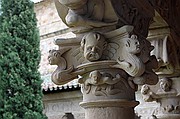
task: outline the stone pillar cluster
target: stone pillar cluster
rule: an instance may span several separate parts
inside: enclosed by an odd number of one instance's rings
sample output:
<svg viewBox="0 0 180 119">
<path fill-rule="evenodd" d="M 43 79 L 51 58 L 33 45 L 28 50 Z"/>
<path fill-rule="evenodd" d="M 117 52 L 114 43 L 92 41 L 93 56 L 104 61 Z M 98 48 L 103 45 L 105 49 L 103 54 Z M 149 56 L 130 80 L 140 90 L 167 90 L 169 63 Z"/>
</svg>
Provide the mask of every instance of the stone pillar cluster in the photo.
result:
<svg viewBox="0 0 180 119">
<path fill-rule="evenodd" d="M 152 86 L 146 85 L 146 84 L 142 86 L 141 91 L 144 101 L 149 102 L 156 101 L 159 105 L 160 106 L 155 109 L 154 110 L 153 115 L 158 119 L 180 119 L 180 97 L 179 88 L 180 84 L 179 82 L 180 78 L 179 76 L 180 74 L 179 59 L 177 55 L 178 54 L 176 48 L 177 44 L 174 43 L 174 40 L 171 33 L 169 28 L 168 25 L 160 26 L 157 27 L 157 23 L 155 29 L 153 25 L 151 29 L 150 28 L 148 39 L 155 48 L 154 49 L 151 53 L 156 56 L 158 63 L 158 68 L 154 70 L 158 75 L 159 79 L 159 81 L 157 85 Z M 160 17 L 158 16 L 157 16 L 155 17 Z"/>
<path fill-rule="evenodd" d="M 178 93 L 177 89 L 174 89 L 174 79 L 171 77 L 167 77 L 163 75 L 164 70 L 168 70 L 168 75 L 175 71 L 174 70 L 170 60 L 168 60 L 168 55 L 167 44 L 169 37 L 168 33 L 156 39 L 157 33 L 155 37 L 151 37 L 147 40 L 149 26 L 155 13 L 152 1 L 139 0 L 135 2 L 128 0 L 55 0 L 55 4 L 59 15 L 64 23 L 70 28 L 72 32 L 76 34 L 76 38 L 62 39 L 56 39 L 55 44 L 59 46 L 59 50 L 50 50 L 48 60 L 51 65 L 57 65 L 57 69 L 52 73 L 52 81 L 56 84 L 61 85 L 77 78 L 82 86 L 83 100 L 80 104 L 85 110 L 85 119 L 135 119 L 134 107 L 138 105 L 138 103 L 135 98 L 135 92 L 137 89 L 138 85 L 143 85 L 142 92 L 145 100 L 150 101 L 155 99 L 161 103 L 162 111 L 158 113 L 159 115 L 168 113 L 177 114 L 179 109 Z M 160 82 L 160 89 L 155 92 L 152 91 L 150 86 L 158 83 L 158 76 L 154 71 L 158 72 L 159 75 L 162 74 Z"/>
</svg>

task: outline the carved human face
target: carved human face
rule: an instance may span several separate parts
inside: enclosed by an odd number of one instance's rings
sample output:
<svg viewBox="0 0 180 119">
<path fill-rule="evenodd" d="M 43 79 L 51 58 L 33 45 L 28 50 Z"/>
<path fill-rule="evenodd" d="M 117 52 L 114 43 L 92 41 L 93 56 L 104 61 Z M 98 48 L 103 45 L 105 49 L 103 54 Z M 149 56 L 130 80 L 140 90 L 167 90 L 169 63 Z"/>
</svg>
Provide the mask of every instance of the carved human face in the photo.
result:
<svg viewBox="0 0 180 119">
<path fill-rule="evenodd" d="M 84 47 L 84 56 L 87 60 L 92 61 L 96 61 L 100 59 L 102 55 L 103 51 L 105 48 L 106 43 L 104 38 L 101 36 L 99 35 L 101 34 L 91 34 L 87 36 L 85 40 L 84 38 L 85 42 Z"/>
<path fill-rule="evenodd" d="M 170 91 L 171 87 L 171 83 L 170 80 L 169 80 L 166 78 L 162 79 L 160 81 L 160 88 L 165 91 L 165 92 Z"/>
<path fill-rule="evenodd" d="M 136 39 L 128 38 L 126 41 L 125 45 L 128 52 L 134 54 L 140 53 L 140 45 L 138 40 Z"/>
<path fill-rule="evenodd" d="M 58 52 L 55 50 L 50 50 L 49 53 L 48 60 L 50 65 L 57 65 L 58 63 Z"/>
<path fill-rule="evenodd" d="M 96 71 L 92 71 L 94 72 L 91 72 L 90 77 L 93 83 L 93 84 L 97 84 L 99 81 L 101 77 L 101 76 L 100 72 Z"/>
</svg>

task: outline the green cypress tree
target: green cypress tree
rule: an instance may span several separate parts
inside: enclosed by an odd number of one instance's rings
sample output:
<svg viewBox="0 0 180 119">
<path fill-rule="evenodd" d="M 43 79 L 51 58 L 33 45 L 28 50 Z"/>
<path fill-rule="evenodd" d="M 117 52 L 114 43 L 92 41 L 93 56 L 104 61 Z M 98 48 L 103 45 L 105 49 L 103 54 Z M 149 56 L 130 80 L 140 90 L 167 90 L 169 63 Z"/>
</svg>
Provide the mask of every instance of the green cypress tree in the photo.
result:
<svg viewBox="0 0 180 119">
<path fill-rule="evenodd" d="M 38 71 L 38 67 L 40 60 L 39 37 L 39 33 L 37 29 L 37 23 L 34 11 L 34 3 L 29 0 L 1 0 L 1 6 L 0 29 L 0 119 L 46 119 L 46 116 L 42 112 L 43 108 L 42 101 L 41 81 L 39 72 Z"/>
</svg>

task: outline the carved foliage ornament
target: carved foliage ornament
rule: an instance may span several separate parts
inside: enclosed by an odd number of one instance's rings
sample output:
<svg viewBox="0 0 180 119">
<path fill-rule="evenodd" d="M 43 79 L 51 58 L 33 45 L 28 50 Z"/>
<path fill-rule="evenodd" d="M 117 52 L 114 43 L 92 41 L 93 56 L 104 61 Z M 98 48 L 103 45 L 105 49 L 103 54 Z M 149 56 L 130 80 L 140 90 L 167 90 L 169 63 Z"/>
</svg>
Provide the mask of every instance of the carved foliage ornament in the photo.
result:
<svg viewBox="0 0 180 119">
<path fill-rule="evenodd" d="M 73 66 L 72 66 L 67 69 L 67 64 L 66 60 L 62 55 L 71 49 L 69 48 L 63 48 L 65 49 L 55 50 L 50 50 L 49 53 L 48 59 L 50 64 L 53 65 L 57 65 L 57 68 L 56 69 L 51 76 L 52 81 L 56 84 L 64 84 L 70 81 L 76 77 L 75 75 L 70 74 L 73 70 L 74 69 Z"/>
</svg>

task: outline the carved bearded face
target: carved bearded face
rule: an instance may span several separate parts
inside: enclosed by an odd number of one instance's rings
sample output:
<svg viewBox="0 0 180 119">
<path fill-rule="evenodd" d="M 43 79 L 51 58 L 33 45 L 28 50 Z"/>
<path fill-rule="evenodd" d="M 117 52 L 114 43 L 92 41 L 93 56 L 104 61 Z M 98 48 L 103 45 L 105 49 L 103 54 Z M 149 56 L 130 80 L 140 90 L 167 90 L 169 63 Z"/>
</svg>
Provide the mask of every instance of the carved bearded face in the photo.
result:
<svg viewBox="0 0 180 119">
<path fill-rule="evenodd" d="M 100 59 L 102 55 L 104 48 L 105 50 L 106 45 L 105 38 L 99 34 L 97 33 L 91 33 L 89 34 L 85 37 L 82 39 L 81 45 L 83 48 L 84 52 L 84 56 L 87 60 L 92 61 L 96 61 Z"/>
</svg>

